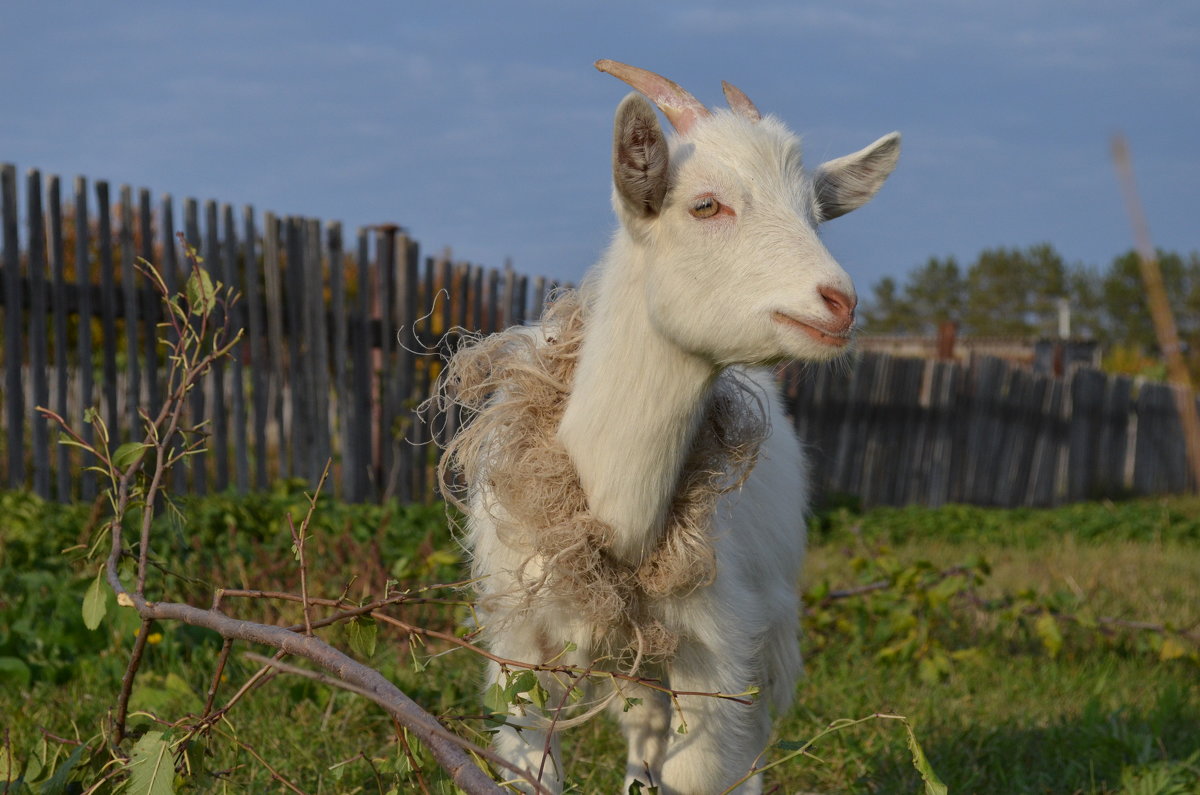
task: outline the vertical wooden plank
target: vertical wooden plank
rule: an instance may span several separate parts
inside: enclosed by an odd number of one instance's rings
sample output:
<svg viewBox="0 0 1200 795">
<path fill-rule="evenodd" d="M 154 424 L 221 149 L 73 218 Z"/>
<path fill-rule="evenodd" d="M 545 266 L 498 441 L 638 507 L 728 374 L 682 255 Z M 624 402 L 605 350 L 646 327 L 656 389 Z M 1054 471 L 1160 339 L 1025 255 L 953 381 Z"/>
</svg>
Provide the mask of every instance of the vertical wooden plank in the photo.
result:
<svg viewBox="0 0 1200 795">
<path fill-rule="evenodd" d="M 97 406 L 94 391 L 93 320 L 93 302 L 92 265 L 90 257 L 90 232 L 86 180 L 82 177 L 77 177 L 74 182 L 75 257 L 74 261 L 79 295 L 76 360 L 81 376 L 81 407 L 85 410 Z M 80 498 L 85 501 L 91 501 L 96 495 L 96 475 L 85 465 L 80 473 Z M 87 444 L 93 444 L 95 440 L 93 423 L 80 423 L 80 435 Z"/>
<path fill-rule="evenodd" d="M 416 389 L 421 396 L 427 397 L 431 394 L 436 364 L 436 338 L 434 332 L 435 259 L 427 256 L 424 261 L 420 303 L 421 313 L 424 318 L 420 326 L 422 354 L 419 358 Z M 431 448 L 433 437 L 433 424 L 438 420 L 432 407 L 427 407 L 425 411 L 419 413 L 415 421 L 414 442 L 419 463 L 414 474 L 414 489 L 416 498 L 428 503 L 436 498 L 436 488 L 430 475 L 429 460 L 435 453 Z"/>
<path fill-rule="evenodd" d="M 50 176 L 48 184 L 49 248 L 53 285 L 53 299 L 55 379 L 55 390 L 54 409 L 61 417 L 70 417 L 74 423 L 77 418 L 70 416 L 68 405 L 69 351 L 67 289 L 65 275 L 65 259 L 61 193 L 61 184 L 58 176 Z M 72 489 L 71 476 L 75 470 L 71 464 L 70 447 L 62 444 L 55 444 L 55 458 L 54 469 L 56 481 L 55 496 L 59 502 L 70 502 Z"/>
<path fill-rule="evenodd" d="M 315 487 L 327 463 L 332 457 L 332 437 L 330 425 L 330 393 L 329 330 L 324 288 L 324 262 L 320 220 L 308 219 L 303 226 L 307 279 L 306 293 L 309 319 L 307 333 L 311 350 L 314 445 L 310 483 Z"/>
<path fill-rule="evenodd" d="M 970 395 L 966 417 L 964 450 L 965 476 L 963 499 L 975 504 L 986 504 L 990 497 L 995 459 L 993 454 L 998 430 L 997 419 L 997 403 L 1003 389 L 1007 368 L 1003 361 L 997 358 L 987 356 L 972 360 L 970 375 Z"/>
<path fill-rule="evenodd" d="M 179 290 L 180 284 L 177 242 L 174 223 L 173 200 L 171 194 L 164 194 L 161 199 L 160 206 L 160 222 L 163 276 L 168 292 L 172 294 Z"/>
<path fill-rule="evenodd" d="M 374 399 L 379 403 L 378 445 L 380 464 L 379 481 L 382 496 L 386 498 L 393 496 L 395 485 L 395 465 L 396 441 L 394 435 L 394 425 L 396 413 L 396 403 L 393 380 L 389 377 L 394 359 L 394 332 L 392 287 L 394 279 L 396 257 L 395 252 L 395 227 L 383 227 L 376 230 L 376 295 L 379 332 L 377 343 L 379 352 L 376 358 L 378 375 L 378 391 Z"/>
<path fill-rule="evenodd" d="M 1099 430 L 1099 414 L 1104 388 L 1104 376 L 1100 372 L 1087 368 L 1078 368 L 1069 377 L 1070 411 L 1070 423 L 1068 433 L 1068 470 L 1067 497 L 1069 501 L 1083 500 L 1093 496 L 1094 482 L 1093 469 L 1095 465 Z"/>
<path fill-rule="evenodd" d="M 452 315 L 450 328 L 455 330 L 449 335 L 442 347 L 442 355 L 449 358 L 461 342 L 461 335 L 467 324 L 469 265 L 464 263 L 453 268 L 451 280 L 453 285 L 451 294 L 453 298 L 451 303 Z M 460 407 L 456 404 L 451 404 L 445 413 L 445 440 L 449 440 L 456 434 L 460 426 Z"/>
<path fill-rule="evenodd" d="M 856 494 L 857 489 L 866 425 L 864 419 L 866 408 L 866 397 L 869 393 L 873 372 L 874 358 L 865 353 L 855 358 L 848 379 L 830 379 L 829 401 L 841 406 L 840 432 L 832 439 L 826 438 L 825 449 L 834 450 L 834 464 L 831 477 L 830 489 L 841 493 Z"/>
<path fill-rule="evenodd" d="M 471 293 L 472 297 L 471 330 L 476 331 L 482 331 L 485 327 L 484 281 L 485 277 L 483 265 L 477 265 L 472 268 L 471 275 Z"/>
<path fill-rule="evenodd" d="M 399 471 L 395 495 L 400 501 L 407 502 L 413 500 L 414 474 L 419 462 L 418 451 L 412 443 L 412 435 L 417 423 L 417 402 L 415 398 L 416 373 L 414 352 L 417 344 L 414 328 L 417 312 L 417 298 L 419 290 L 419 250 L 416 242 L 402 234 L 397 241 L 397 266 L 394 303 L 394 313 L 398 323 L 398 339 L 395 368 L 395 392 L 400 420 L 398 467 Z"/>
<path fill-rule="evenodd" d="M 890 472 L 893 483 L 888 496 L 889 504 L 899 506 L 921 501 L 920 496 L 926 492 L 928 479 L 927 458 L 925 451 L 928 428 L 928 414 L 922 404 L 926 363 L 922 359 L 893 357 L 897 365 L 897 391 L 892 395 L 882 395 L 882 400 L 900 404 L 895 428 L 896 438 L 885 444 L 885 450 L 896 456 L 885 468 Z"/>
<path fill-rule="evenodd" d="M 532 305 L 530 313 L 530 319 L 536 321 L 540 320 L 546 301 L 546 279 L 542 276 L 538 276 L 534 279 L 533 286 Z"/>
<path fill-rule="evenodd" d="M 368 232 L 360 227 L 356 235 L 356 293 L 351 323 L 351 339 L 353 351 L 353 423 L 352 434 L 355 439 L 356 458 L 347 465 L 354 469 L 353 489 L 349 495 L 350 501 L 365 501 L 373 496 L 373 483 L 379 482 L 371 475 L 376 471 L 374 467 L 375 458 L 372 451 L 373 380 L 370 333 L 372 329 L 370 312 L 372 288 Z"/>
<path fill-rule="evenodd" d="M 210 452 L 215 464 L 215 490 L 219 492 L 227 490 L 230 484 L 229 457 L 229 420 L 226 402 L 226 360 L 216 359 L 210 369 L 209 378 L 212 388 L 211 426 L 212 434 L 209 440 Z M 215 283 L 221 282 L 223 292 L 231 282 L 227 273 L 219 239 L 218 207 L 215 200 L 209 199 L 204 202 L 205 221 L 203 257 Z M 214 331 L 223 328 L 228 322 L 227 312 L 219 302 L 211 316 L 210 324 Z M 222 340 L 228 340 L 228 335 L 222 335 Z"/>
<path fill-rule="evenodd" d="M 268 386 L 270 362 L 265 345 L 265 324 L 263 300 L 263 291 L 261 285 L 263 270 L 256 250 L 257 236 L 253 207 L 248 205 L 243 208 L 243 256 L 245 272 L 245 303 L 247 314 L 251 392 L 253 411 L 254 488 L 265 491 L 269 484 L 267 468 L 268 449 L 267 430 L 270 421 L 268 395 Z"/>
<path fill-rule="evenodd" d="M 947 503 L 950 499 L 953 468 L 953 429 L 956 423 L 957 399 L 962 387 L 963 367 L 955 362 L 933 362 L 933 382 L 930 395 L 931 436 L 928 452 L 931 463 L 929 480 L 928 505 L 935 507 Z"/>
<path fill-rule="evenodd" d="M 115 282 L 115 265 L 113 249 L 109 184 L 99 180 L 96 184 L 98 224 L 98 240 L 101 270 L 101 326 L 103 345 L 103 377 L 104 416 L 110 440 L 121 439 L 117 384 L 117 367 L 116 310 L 118 301 Z"/>
<path fill-rule="evenodd" d="M 137 280 L 138 292 L 141 297 L 142 323 L 145 348 L 145 375 L 147 400 L 146 407 L 152 414 L 157 411 L 161 401 L 159 383 L 158 361 L 159 357 L 159 336 L 161 332 L 158 325 L 162 317 L 162 305 L 160 297 L 147 280 L 139 276 Z M 140 257 L 157 270 L 162 271 L 163 263 L 155 256 L 152 212 L 150 191 L 142 187 L 139 191 L 139 211 Z"/>
<path fill-rule="evenodd" d="M 1163 471 L 1166 467 L 1168 440 L 1165 433 L 1166 427 L 1165 417 L 1171 397 L 1168 388 L 1163 385 L 1144 381 L 1140 380 L 1135 406 L 1137 421 L 1137 433 L 1134 472 L 1134 490 L 1139 495 L 1153 495 L 1161 492 L 1166 480 Z"/>
<path fill-rule="evenodd" d="M 326 225 L 326 245 L 328 256 L 330 295 L 330 316 L 332 323 L 331 361 L 333 368 L 334 395 L 337 423 L 334 448 L 338 454 L 339 467 L 335 470 L 339 476 L 335 484 L 337 494 L 344 500 L 350 500 L 349 495 L 354 489 L 355 468 L 351 464 L 356 458 L 355 440 L 349 430 L 351 422 L 351 401 L 349 391 L 349 363 L 350 359 L 348 318 L 347 314 L 342 227 L 339 222 L 333 221 Z"/>
<path fill-rule="evenodd" d="M 848 447 L 844 440 L 848 437 L 852 420 L 849 396 L 854 375 L 861 361 L 861 355 L 850 360 L 845 368 L 836 368 L 829 363 L 814 368 L 815 381 L 813 385 L 812 416 L 807 424 L 816 431 L 807 435 L 825 455 L 825 465 L 820 481 L 825 493 L 846 493 L 846 486 L 843 474 L 848 468 L 846 462 Z"/>
<path fill-rule="evenodd" d="M 23 301 L 19 249 L 16 168 L 11 164 L 0 165 L 0 214 L 2 218 L 5 297 L 5 333 L 4 346 L 5 368 L 5 420 L 7 436 L 7 484 L 10 489 L 20 489 L 25 483 L 24 461 L 24 397 L 21 368 L 24 356 L 20 348 L 24 336 L 22 332 Z"/>
<path fill-rule="evenodd" d="M 516 291 L 516 275 L 510 262 L 505 262 L 503 274 L 503 293 L 500 301 L 502 314 L 500 322 L 500 328 L 507 328 L 515 323 L 513 313 L 514 295 Z"/>
<path fill-rule="evenodd" d="M 1012 374 L 1012 386 L 1004 412 L 1003 445 L 1000 449 L 996 477 L 995 502 L 1002 507 L 1018 507 L 1025 504 L 1029 487 L 1029 476 L 1035 451 L 1039 417 L 1045 398 L 1049 377 L 1022 370 L 1015 370 Z"/>
<path fill-rule="evenodd" d="M 227 203 L 222 206 L 224 271 L 228 283 L 240 297 L 228 307 L 229 329 L 229 339 L 233 339 L 240 333 L 244 334 L 242 339 L 231 352 L 230 369 L 230 405 L 232 416 L 232 434 L 234 461 L 234 484 L 238 493 L 246 493 L 249 489 L 249 469 L 247 435 L 247 416 L 243 367 L 243 363 L 247 350 L 247 341 L 245 335 L 245 281 L 239 267 L 239 244 L 232 205 Z"/>
<path fill-rule="evenodd" d="M 442 358 L 449 355 L 449 330 L 453 324 L 452 306 L 451 308 L 453 267 L 449 259 L 442 257 L 437 264 L 439 291 L 443 293 L 439 322 L 440 333 L 437 339 L 437 351 Z M 430 417 L 431 427 L 431 438 L 439 448 L 444 448 L 448 441 L 452 430 L 452 412 L 446 412 L 440 416 Z"/>
<path fill-rule="evenodd" d="M 487 275 L 487 285 L 485 298 L 487 319 L 485 329 L 486 333 L 494 333 L 499 330 L 503 321 L 500 308 L 500 273 L 494 269 L 490 269 Z"/>
<path fill-rule="evenodd" d="M 33 390 L 33 410 L 30 415 L 33 470 L 33 491 L 44 500 L 50 498 L 50 466 L 49 433 L 47 421 L 35 408 L 49 406 L 47 324 L 46 267 L 46 244 L 40 171 L 32 168 L 27 174 L 26 210 L 28 225 L 28 267 L 30 286 L 30 309 L 28 320 L 30 350 L 29 357 Z"/>
<path fill-rule="evenodd" d="M 126 355 L 126 386 L 125 391 L 129 438 L 139 440 L 143 439 L 145 431 L 139 415 L 139 410 L 142 406 L 141 397 L 141 378 L 139 356 L 139 328 L 140 318 L 138 289 L 140 280 L 135 268 L 134 219 L 131 187 L 123 184 L 120 189 L 120 228 L 119 232 L 125 349 Z"/>
<path fill-rule="evenodd" d="M 1098 464 L 1096 488 L 1102 496 L 1117 497 L 1127 494 L 1132 485 L 1125 477 L 1132 394 L 1132 380 L 1126 377 L 1107 376 L 1100 412 L 1102 427 L 1098 442 L 1097 460 Z"/>
<path fill-rule="evenodd" d="M 1184 429 L 1179 408 L 1184 398 L 1177 394 L 1185 391 L 1185 387 L 1169 383 L 1164 385 L 1168 395 L 1168 401 L 1163 411 L 1165 443 L 1162 452 L 1164 460 L 1164 493 L 1181 494 L 1191 491 L 1191 485 L 1189 479 L 1189 468 L 1184 437 Z"/>
<path fill-rule="evenodd" d="M 455 293 L 453 287 L 453 263 L 447 258 L 441 258 L 438 263 L 438 288 L 441 295 L 440 308 L 440 326 L 437 345 L 439 351 L 444 356 L 447 351 L 447 342 L 450 330 L 454 324 L 454 303 Z"/>
<path fill-rule="evenodd" d="M 175 295 L 180 289 L 182 284 L 179 273 L 178 246 L 175 230 L 173 200 L 171 194 L 164 194 L 160 200 L 159 228 L 160 234 L 161 260 L 160 265 L 164 282 L 168 295 Z M 182 463 L 173 468 L 171 479 L 172 486 L 179 494 L 187 491 L 187 480 L 188 466 Z M 178 341 L 178 335 L 173 326 L 163 330 L 164 339 L 170 351 Z M 174 371 L 172 364 L 167 359 L 163 378 L 164 391 L 171 388 L 171 375 Z M 182 446 L 182 440 L 177 440 L 177 449 Z"/>
<path fill-rule="evenodd" d="M 312 401 L 311 360 L 308 354 L 309 341 L 305 336 L 304 322 L 306 285 L 304 264 L 303 237 L 299 219 L 290 215 L 283 223 L 286 269 L 283 281 L 286 330 L 288 345 L 288 362 L 286 386 L 291 408 L 288 434 L 291 444 L 291 468 L 295 477 L 310 481 L 313 430 L 311 405 Z"/>
<path fill-rule="evenodd" d="M 467 329 L 469 322 L 470 296 L 470 265 L 466 263 L 460 263 L 454 268 L 453 281 L 453 326 L 460 331 Z"/>
<path fill-rule="evenodd" d="M 513 310 L 514 320 L 514 325 L 524 325 L 527 319 L 528 295 L 528 290 L 529 280 L 527 275 L 521 274 L 516 280 L 516 289 L 514 297 L 514 306 Z"/>
<path fill-rule="evenodd" d="M 184 204 L 184 224 L 186 245 L 193 249 L 199 249 L 201 242 L 199 219 L 199 205 L 195 198 L 186 198 Z M 190 410 L 192 427 L 198 426 L 205 421 L 206 402 L 205 389 L 211 378 L 205 376 L 191 390 L 192 397 Z M 201 495 L 207 493 L 208 484 L 206 460 L 208 455 L 191 456 L 193 481 L 191 489 L 194 494 Z M 188 273 L 181 274 L 185 283 L 190 274 L 191 266 L 189 262 Z M 212 261 L 204 263 L 206 268 L 212 268 Z"/>
<path fill-rule="evenodd" d="M 263 267 L 267 344 L 270 360 L 270 386 L 268 411 L 274 419 L 278 443 L 278 449 L 273 457 L 278 466 L 278 478 L 285 479 L 291 477 L 294 471 L 292 467 L 293 445 L 290 429 L 285 423 L 285 404 L 284 400 L 286 352 L 283 336 L 284 319 L 284 305 L 282 289 L 280 223 L 274 213 L 266 212 L 264 216 L 263 247 Z"/>
</svg>

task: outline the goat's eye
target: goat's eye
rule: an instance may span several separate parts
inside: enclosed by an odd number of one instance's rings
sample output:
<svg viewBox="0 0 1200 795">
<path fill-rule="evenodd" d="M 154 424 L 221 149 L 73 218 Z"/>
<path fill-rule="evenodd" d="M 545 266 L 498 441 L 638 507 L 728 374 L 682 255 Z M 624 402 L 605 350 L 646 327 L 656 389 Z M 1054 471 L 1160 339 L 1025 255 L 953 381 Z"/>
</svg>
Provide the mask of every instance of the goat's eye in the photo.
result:
<svg viewBox="0 0 1200 795">
<path fill-rule="evenodd" d="M 700 219 L 704 219 L 712 217 L 718 213 L 722 207 L 720 203 L 712 196 L 704 196 L 695 200 L 689 211 L 692 216 Z"/>
</svg>

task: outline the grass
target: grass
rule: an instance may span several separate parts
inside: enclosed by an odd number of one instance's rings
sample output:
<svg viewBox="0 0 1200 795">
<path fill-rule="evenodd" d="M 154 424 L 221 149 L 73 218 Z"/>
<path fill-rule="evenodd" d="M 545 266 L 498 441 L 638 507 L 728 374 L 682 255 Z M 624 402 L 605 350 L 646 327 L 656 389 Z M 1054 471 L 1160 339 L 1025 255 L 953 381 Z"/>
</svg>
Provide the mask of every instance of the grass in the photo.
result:
<svg viewBox="0 0 1200 795">
<path fill-rule="evenodd" d="M 943 617 L 935 603 L 878 598 L 880 609 L 912 613 L 930 624 L 925 649 L 881 659 L 887 639 L 870 635 L 877 613 L 865 613 L 863 600 L 846 599 L 829 608 L 842 629 L 822 641 L 809 629 L 807 672 L 794 709 L 777 723 L 778 740 L 795 743 L 812 738 L 834 720 L 888 712 L 908 716 L 931 763 L 952 793 L 1200 793 L 1200 667 L 1190 655 L 1165 660 L 1156 634 L 1063 626 L 1061 648 L 1054 652 L 1005 610 L 961 611 Z M 836 588 L 875 576 L 875 563 L 890 558 L 901 572 L 923 560 L 940 570 L 982 556 L 992 567 L 977 592 L 986 599 L 1021 593 L 1022 605 L 1051 605 L 1091 615 L 1188 627 L 1200 618 L 1200 500 L 1177 499 L 1090 504 L 1051 511 L 1003 511 L 961 507 L 823 512 L 815 523 L 805 587 L 826 581 Z M 6 525 L 0 537 L 0 715 L 6 716 L 0 750 L 0 793 L 18 772 L 39 783 L 74 750 L 68 739 L 103 748 L 98 736 L 116 691 L 137 622 L 114 606 L 96 632 L 83 628 L 79 606 L 95 568 L 60 550 L 85 540 L 90 506 L 51 507 L 22 494 L 0 494 Z M 194 792 L 281 791 L 260 758 L 306 793 L 420 791 L 411 761 L 383 713 L 355 696 L 284 675 L 257 690 L 192 755 Z M 189 502 L 187 527 L 163 525 L 163 562 L 203 581 L 162 580 L 204 605 L 209 583 L 295 590 L 296 578 L 282 516 L 304 504 L 295 488 L 249 498 L 218 497 Z M 322 505 L 311 550 L 322 571 L 309 576 L 335 597 L 355 572 L 354 594 L 389 577 L 409 581 L 447 581 L 458 575 L 455 547 L 445 536 L 439 508 L 355 507 L 328 501 Z M 767 775 L 767 792 L 912 793 L 922 788 L 898 723 L 870 721 L 826 736 L 811 749 L 814 758 L 794 759 Z M 186 626 L 153 626 L 150 653 L 132 700 L 137 732 L 201 708 L 219 645 L 210 635 Z M 372 662 L 422 704 L 441 715 L 477 714 L 480 664 L 462 651 L 436 658 L 383 631 Z M 598 720 L 568 732 L 564 744 L 575 792 L 615 791 L 619 786 L 620 741 L 609 722 Z M 256 668 L 235 653 L 220 691 L 225 697 Z M 933 676 L 916 664 L 940 637 L 950 662 Z M 419 619 L 449 626 L 464 619 L 464 609 L 426 607 Z M 246 602 L 237 608 L 263 620 L 288 619 L 285 608 Z M 448 791 L 417 748 L 415 754 L 430 792 Z M 104 752 L 74 769 L 77 779 L 95 780 L 105 759 Z M 465 731 L 477 732 L 483 724 L 468 720 Z"/>
</svg>

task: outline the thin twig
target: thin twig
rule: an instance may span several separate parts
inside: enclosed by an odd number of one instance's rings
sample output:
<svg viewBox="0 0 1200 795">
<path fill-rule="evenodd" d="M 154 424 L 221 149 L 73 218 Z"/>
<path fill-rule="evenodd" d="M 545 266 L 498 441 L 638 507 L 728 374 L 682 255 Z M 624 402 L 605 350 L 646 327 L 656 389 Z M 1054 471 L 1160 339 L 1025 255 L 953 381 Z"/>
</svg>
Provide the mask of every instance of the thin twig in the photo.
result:
<svg viewBox="0 0 1200 795">
<path fill-rule="evenodd" d="M 211 714 L 215 698 L 231 649 L 233 642 L 231 638 L 226 638 L 223 643 L 222 648 L 219 654 L 216 667 L 210 684 L 202 717 L 206 718 Z"/>
<path fill-rule="evenodd" d="M 249 745 L 237 737 L 226 735 L 226 736 L 249 754 L 268 771 L 271 777 L 298 795 L 308 795 L 301 789 L 289 780 L 273 767 L 259 754 Z"/>
<path fill-rule="evenodd" d="M 151 624 L 151 619 L 143 618 L 134 645 L 131 656 L 122 679 L 115 716 L 113 720 L 113 746 L 119 745 L 124 739 L 128 702 L 132 689 L 133 681 L 140 666 Z"/>
</svg>

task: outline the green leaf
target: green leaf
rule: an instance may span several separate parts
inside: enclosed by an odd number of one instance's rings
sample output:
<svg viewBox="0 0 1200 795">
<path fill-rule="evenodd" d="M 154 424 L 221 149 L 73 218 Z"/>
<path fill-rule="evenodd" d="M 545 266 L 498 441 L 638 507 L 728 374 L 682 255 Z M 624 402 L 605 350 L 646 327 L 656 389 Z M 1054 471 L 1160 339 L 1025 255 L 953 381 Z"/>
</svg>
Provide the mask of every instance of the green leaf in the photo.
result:
<svg viewBox="0 0 1200 795">
<path fill-rule="evenodd" d="M 1051 658 L 1056 658 L 1063 645 L 1063 639 L 1056 618 L 1049 612 L 1043 612 L 1035 622 L 1034 628 L 1046 651 Z"/>
<path fill-rule="evenodd" d="M 85 594 L 82 607 L 82 614 L 85 625 L 90 631 L 98 628 L 107 610 L 107 594 L 103 580 L 103 568 L 102 566 L 95 579 L 88 588 Z"/>
<path fill-rule="evenodd" d="M 52 776 L 43 783 L 40 790 L 41 795 L 66 795 L 68 780 L 73 770 L 88 749 L 88 745 L 80 745 L 75 750 L 63 763 L 56 768 Z"/>
<path fill-rule="evenodd" d="M 918 771 L 925 785 L 924 790 L 927 795 L 948 795 L 948 787 L 944 784 L 933 770 L 920 745 L 910 724 L 905 720 L 903 721 L 907 734 L 907 740 L 914 766 Z"/>
<path fill-rule="evenodd" d="M 164 733 L 159 731 L 148 731 L 133 747 L 128 767 L 130 774 L 129 784 L 125 791 L 131 795 L 174 795 L 174 766 L 169 742 L 164 737 Z"/>
<path fill-rule="evenodd" d="M 199 266 L 193 268 L 185 285 L 185 290 L 188 302 L 192 309 L 192 313 L 205 316 L 211 313 L 216 305 L 216 293 L 220 286 L 219 282 L 214 285 L 207 271 Z"/>
<path fill-rule="evenodd" d="M 539 684 L 536 675 L 530 671 L 525 671 L 511 677 L 505 690 L 505 696 L 510 702 L 519 694 L 528 692 L 532 690 Z"/>
<path fill-rule="evenodd" d="M 506 697 L 504 689 L 499 683 L 494 683 L 485 691 L 484 700 L 484 705 L 487 710 L 492 713 L 507 713 L 510 703 Z"/>
<path fill-rule="evenodd" d="M 527 692 L 528 698 L 533 705 L 543 710 L 549 700 L 549 693 L 539 682 Z"/>
<path fill-rule="evenodd" d="M 375 651 L 378 626 L 374 618 L 370 616 L 355 616 L 349 623 L 347 628 L 350 647 L 357 654 L 366 658 L 372 657 Z"/>
<path fill-rule="evenodd" d="M 144 450 L 151 447 L 149 443 L 135 442 L 129 442 L 119 446 L 113 454 L 112 459 L 113 465 L 120 470 L 124 470 L 137 461 L 141 456 Z"/>
<path fill-rule="evenodd" d="M 1177 639 L 1173 637 L 1165 637 L 1159 652 L 1159 660 L 1165 661 L 1183 657 L 1188 653 L 1187 648 Z"/>
<path fill-rule="evenodd" d="M 2 656 L 0 660 L 0 683 L 6 690 L 10 688 L 14 690 L 29 686 L 31 679 L 31 671 L 28 665 L 21 659 L 9 656 Z M 0 781 L 5 781 L 1 776 Z"/>
</svg>

